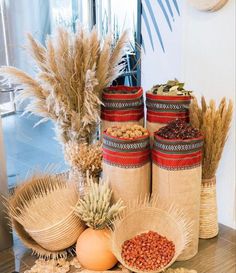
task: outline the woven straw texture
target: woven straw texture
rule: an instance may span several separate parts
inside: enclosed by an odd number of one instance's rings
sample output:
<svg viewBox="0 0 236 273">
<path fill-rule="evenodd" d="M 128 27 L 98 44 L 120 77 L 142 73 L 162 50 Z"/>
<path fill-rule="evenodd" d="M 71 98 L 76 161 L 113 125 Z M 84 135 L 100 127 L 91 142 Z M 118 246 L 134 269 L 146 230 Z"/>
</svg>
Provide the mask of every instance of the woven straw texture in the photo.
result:
<svg viewBox="0 0 236 273">
<path fill-rule="evenodd" d="M 199 225 L 200 198 L 201 174 L 201 166 L 189 169 L 183 170 L 169 170 L 161 168 L 154 163 L 152 166 L 152 192 L 159 195 L 160 200 L 165 201 L 171 200 L 181 209 L 183 210 L 188 220 L 192 222 L 193 224 L 191 231 L 191 241 L 188 247 L 184 251 L 178 258 L 179 261 L 183 260 L 187 260 L 191 258 L 196 255 L 198 251 Z"/>
<path fill-rule="evenodd" d="M 203 239 L 207 239 L 215 237 L 218 234 L 219 230 L 218 223 L 217 210 L 216 189 L 216 177 L 211 178 L 213 179 L 203 179 L 202 181 L 201 190 L 201 194 L 200 215 L 200 225 L 199 238 Z"/>
<path fill-rule="evenodd" d="M 36 175 L 17 188 L 13 195 L 9 200 L 9 212 L 13 222 L 13 227 L 19 227 L 15 232 L 20 231 L 20 238 L 28 236 L 25 241 L 30 242 L 35 250 L 36 245 L 38 244 L 40 248 L 47 250 L 49 252 L 59 252 L 72 246 L 76 241 L 84 229 L 84 225 L 78 217 L 74 213 L 74 208 L 78 202 L 79 196 L 76 187 L 73 183 L 68 183 L 66 178 L 64 176 L 42 175 Z"/>
<path fill-rule="evenodd" d="M 139 197 L 142 199 L 148 194 L 150 193 L 150 165 L 150 161 L 144 165 L 137 168 L 122 168 L 117 166 L 113 166 L 103 162 L 103 174 L 105 179 L 108 179 L 111 188 L 113 192 L 113 199 L 116 203 L 120 198 L 127 204 L 130 200 L 134 200 Z"/>
<path fill-rule="evenodd" d="M 172 264 L 182 252 L 188 243 L 189 237 L 189 229 L 191 225 L 190 223 L 185 221 L 185 218 L 182 212 L 178 211 L 174 205 L 170 206 L 166 206 L 167 202 L 163 207 L 164 202 L 163 204 L 158 198 L 156 204 L 148 206 L 144 204 L 143 207 L 138 204 L 134 204 L 131 210 L 128 207 L 127 211 L 122 218 L 115 222 L 114 229 L 112 236 L 112 246 L 113 252 L 119 262 L 120 262 L 130 270 L 134 272 L 143 273 L 143 272 L 134 268 L 127 266 L 121 255 L 122 244 L 127 240 L 132 238 L 137 235 L 144 232 L 150 231 L 154 231 L 166 237 L 170 240 L 172 240 L 175 245 L 175 254 L 173 258 L 168 265 L 155 271 L 148 271 L 151 272 L 161 272 Z"/>
</svg>

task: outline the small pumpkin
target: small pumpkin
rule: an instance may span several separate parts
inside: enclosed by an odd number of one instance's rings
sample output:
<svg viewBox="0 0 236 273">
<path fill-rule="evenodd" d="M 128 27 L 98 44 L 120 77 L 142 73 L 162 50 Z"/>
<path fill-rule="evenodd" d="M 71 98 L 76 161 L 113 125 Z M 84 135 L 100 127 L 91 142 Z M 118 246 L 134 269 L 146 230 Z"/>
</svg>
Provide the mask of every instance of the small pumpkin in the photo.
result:
<svg viewBox="0 0 236 273">
<path fill-rule="evenodd" d="M 87 178 L 87 183 L 88 187 L 85 191 L 84 197 L 80 199 L 75 211 L 76 214 L 85 222 L 88 227 L 78 238 L 76 246 L 76 252 L 78 260 L 84 268 L 95 271 L 104 271 L 113 268 L 118 261 L 111 251 L 111 243 L 109 227 L 124 207 L 121 200 L 112 205 L 111 203 L 112 191 L 109 187 L 108 182 L 99 181 L 99 183 L 94 183 L 92 178 Z"/>
<path fill-rule="evenodd" d="M 109 229 L 95 230 L 91 228 L 87 228 L 79 237 L 76 245 L 76 249 L 77 257 L 81 265 L 85 268 L 90 270 L 103 271 L 110 269 L 115 266 L 117 262 L 116 258 L 111 251 L 110 240 L 110 233 Z"/>
</svg>

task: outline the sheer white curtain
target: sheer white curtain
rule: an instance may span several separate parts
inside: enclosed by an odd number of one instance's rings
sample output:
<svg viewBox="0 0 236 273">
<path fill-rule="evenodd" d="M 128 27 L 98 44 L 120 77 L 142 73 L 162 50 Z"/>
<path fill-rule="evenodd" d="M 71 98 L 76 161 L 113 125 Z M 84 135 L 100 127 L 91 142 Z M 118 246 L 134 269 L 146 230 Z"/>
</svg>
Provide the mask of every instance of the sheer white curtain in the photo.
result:
<svg viewBox="0 0 236 273">
<path fill-rule="evenodd" d="M 37 39 L 41 42 L 45 41 L 45 37 L 50 31 L 50 7 L 49 0 L 23 0 L 19 1 L 11 0 L 2 0 L 3 9 L 4 13 L 5 25 L 5 31 L 7 35 L 7 43 L 9 55 L 9 64 L 17 67 L 31 74 L 33 73 L 32 68 L 28 60 L 29 59 L 23 47 L 26 43 L 26 34 L 30 33 Z"/>
</svg>

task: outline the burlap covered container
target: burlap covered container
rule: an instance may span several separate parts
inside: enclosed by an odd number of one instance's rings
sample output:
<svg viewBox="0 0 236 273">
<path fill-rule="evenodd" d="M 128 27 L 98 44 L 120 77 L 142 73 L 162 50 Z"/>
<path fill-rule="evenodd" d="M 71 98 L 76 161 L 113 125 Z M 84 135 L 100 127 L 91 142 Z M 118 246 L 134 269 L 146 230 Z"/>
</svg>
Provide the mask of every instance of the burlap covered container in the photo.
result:
<svg viewBox="0 0 236 273">
<path fill-rule="evenodd" d="M 202 179 L 201 190 L 201 194 L 200 215 L 200 225 L 199 238 L 204 239 L 208 239 L 217 236 L 218 232 L 219 232 L 218 221 L 217 205 L 216 192 L 216 177 L 214 176 L 213 178 L 209 179 Z"/>
<path fill-rule="evenodd" d="M 189 107 L 191 100 L 191 96 L 168 96 L 158 95 L 147 92 L 146 97 L 147 117 L 146 126 L 150 133 L 150 140 L 152 145 L 153 135 L 155 131 L 164 126 L 169 122 L 176 119 L 182 119 L 188 122 L 189 120 Z"/>
<path fill-rule="evenodd" d="M 201 137 L 193 139 L 185 140 L 176 139 L 176 140 L 165 139 L 155 134 L 154 135 L 154 141 L 152 153 L 152 157 L 153 161 L 152 166 L 152 188 L 153 194 L 158 194 L 162 201 L 173 201 L 180 209 L 184 211 L 188 221 L 192 223 L 190 243 L 184 251 L 178 258 L 178 260 L 186 260 L 192 258 L 198 251 L 199 224 L 200 202 L 201 178 L 201 166 L 202 154 L 203 138 Z"/>
<path fill-rule="evenodd" d="M 150 192 L 150 154 L 149 135 L 147 136 L 138 137 L 135 139 L 128 139 L 112 137 L 105 132 L 103 134 L 103 177 L 109 180 L 110 185 L 113 191 L 113 198 L 115 202 L 120 198 L 127 204 L 132 201 L 138 198 L 145 198 Z"/>
<path fill-rule="evenodd" d="M 138 124 L 143 126 L 144 120 L 144 112 L 143 93 L 143 89 L 140 87 L 118 86 L 112 86 L 103 90 L 102 99 L 103 104 L 102 108 L 101 113 L 102 124 L 101 128 L 102 132 L 108 128 L 115 125 Z"/>
</svg>

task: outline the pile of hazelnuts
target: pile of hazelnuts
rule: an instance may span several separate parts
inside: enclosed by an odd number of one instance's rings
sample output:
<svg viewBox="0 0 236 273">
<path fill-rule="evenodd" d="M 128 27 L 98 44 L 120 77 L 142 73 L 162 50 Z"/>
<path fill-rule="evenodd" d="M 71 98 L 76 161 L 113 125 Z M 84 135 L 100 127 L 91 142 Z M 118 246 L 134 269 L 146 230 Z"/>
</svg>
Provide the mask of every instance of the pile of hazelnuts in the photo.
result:
<svg viewBox="0 0 236 273">
<path fill-rule="evenodd" d="M 129 267 L 135 268 L 142 271 L 152 271 L 163 268 L 170 263 L 175 254 L 175 246 L 173 242 L 169 240 L 165 237 L 153 231 L 150 231 L 136 236 L 133 238 L 124 242 L 122 246 L 122 250 L 121 254 L 124 261 Z"/>
<path fill-rule="evenodd" d="M 121 126 L 115 125 L 117 126 L 109 127 L 106 131 L 106 133 L 111 136 L 120 138 L 133 139 L 144 136 L 148 136 L 148 131 L 143 126 L 135 124 L 136 125 L 125 125 Z"/>
</svg>

